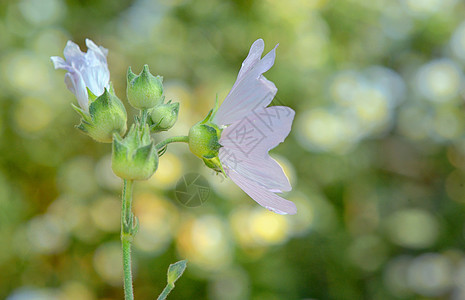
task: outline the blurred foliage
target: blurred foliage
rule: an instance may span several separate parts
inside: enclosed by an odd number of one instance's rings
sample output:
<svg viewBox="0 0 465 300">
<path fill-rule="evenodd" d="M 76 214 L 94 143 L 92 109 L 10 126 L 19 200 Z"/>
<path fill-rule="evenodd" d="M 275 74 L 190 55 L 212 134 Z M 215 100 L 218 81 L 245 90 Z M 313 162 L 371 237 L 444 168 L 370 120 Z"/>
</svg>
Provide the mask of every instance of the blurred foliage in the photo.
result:
<svg viewBox="0 0 465 300">
<path fill-rule="evenodd" d="M 68 38 L 78 43 L 83 50 L 86 36 L 109 49 L 109 67 L 117 95 L 125 100 L 127 66 L 139 73 L 145 63 L 164 78 L 166 98 L 181 102 L 179 121 L 171 131 L 160 136 L 184 134 L 211 109 L 217 93 L 224 100 L 253 41 L 263 37 L 268 52 L 279 41 L 275 66 L 265 75 L 279 87 L 274 104 L 291 106 L 297 113 L 290 137 L 271 153 L 283 164 L 295 189 L 286 196 L 297 203 L 297 216 L 278 216 L 261 208 L 228 180 L 214 175 L 182 145 L 172 145 L 160 160 L 159 170 L 151 180 L 136 184 L 135 211 L 142 225 L 134 245 L 136 299 L 154 299 L 166 285 L 165 270 L 172 261 L 188 258 L 189 267 L 169 299 L 465 299 L 465 111 L 463 106 L 465 51 L 465 2 L 458 0 L 351 0 L 177 1 L 3 0 L 0 4 L 0 242 L 0 299 L 122 299 L 119 235 L 120 181 L 110 171 L 109 144 L 98 144 L 73 128 L 80 120 L 69 104 L 75 100 L 63 83 L 64 72 L 55 71 L 48 57 L 61 54 Z M 209 180 L 214 194 L 199 208 L 185 208 L 173 198 L 176 182 L 187 172 L 200 172 Z"/>
</svg>

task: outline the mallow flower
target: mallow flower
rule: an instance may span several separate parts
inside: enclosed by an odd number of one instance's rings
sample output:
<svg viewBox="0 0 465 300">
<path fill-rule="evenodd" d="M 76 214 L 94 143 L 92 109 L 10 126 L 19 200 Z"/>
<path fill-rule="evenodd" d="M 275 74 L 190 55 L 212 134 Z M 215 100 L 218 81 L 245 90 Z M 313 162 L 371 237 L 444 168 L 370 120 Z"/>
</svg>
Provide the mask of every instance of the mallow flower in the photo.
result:
<svg viewBox="0 0 465 300">
<path fill-rule="evenodd" d="M 62 69 L 66 70 L 65 81 L 67 87 L 76 97 L 81 108 L 87 113 L 89 109 L 89 100 L 88 89 L 97 97 L 103 94 L 105 87 L 108 91 L 110 87 L 110 75 L 107 63 L 107 58 L 108 50 L 101 46 L 97 46 L 92 40 L 86 38 L 86 45 L 89 49 L 85 54 L 80 50 L 79 46 L 72 41 L 68 41 L 64 51 L 64 55 L 65 59 L 57 56 L 50 57 L 54 65 L 55 69 Z"/>
<path fill-rule="evenodd" d="M 261 59 L 264 48 L 264 43 L 262 39 L 258 39 L 251 47 L 248 55 L 243 63 L 233 87 L 219 108 L 217 103 L 214 109 L 210 111 L 206 118 L 192 127 L 189 132 L 189 146 L 191 151 L 203 160 L 206 165 L 218 172 L 222 172 L 236 183 L 241 189 L 262 206 L 279 214 L 295 214 L 297 210 L 294 203 L 275 194 L 291 190 L 291 186 L 282 168 L 268 153 L 273 148 L 283 141 L 289 134 L 295 113 L 291 108 L 283 106 L 275 106 L 267 107 L 276 95 L 277 89 L 273 83 L 265 78 L 262 74 L 270 69 L 274 65 L 276 47 Z"/>
<path fill-rule="evenodd" d="M 65 82 L 68 88 L 76 97 L 80 107 L 72 106 L 81 117 L 81 123 L 76 127 L 97 141 L 107 143 L 112 142 L 115 133 L 123 136 L 127 128 L 127 114 L 124 106 L 120 99 L 116 96 L 110 82 L 110 77 L 106 57 L 109 51 L 102 47 L 98 47 L 95 43 L 86 38 L 86 44 L 88 48 L 87 53 L 83 53 L 74 42 L 68 41 L 64 51 L 65 60 L 58 56 L 50 57 L 56 69 L 63 69 L 67 71 L 65 75 Z"/>
</svg>

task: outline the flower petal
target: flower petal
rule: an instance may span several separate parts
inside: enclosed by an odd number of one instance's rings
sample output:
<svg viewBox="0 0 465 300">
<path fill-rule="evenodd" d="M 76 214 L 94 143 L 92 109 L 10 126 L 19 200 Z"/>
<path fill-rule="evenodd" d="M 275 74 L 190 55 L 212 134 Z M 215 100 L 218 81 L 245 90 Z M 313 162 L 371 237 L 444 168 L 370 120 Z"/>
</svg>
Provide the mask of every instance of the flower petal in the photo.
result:
<svg viewBox="0 0 465 300">
<path fill-rule="evenodd" d="M 53 62 L 55 70 L 56 69 L 63 69 L 68 70 L 70 67 L 65 61 L 62 57 L 56 56 L 52 56 L 51 59 L 52 63 Z"/>
<path fill-rule="evenodd" d="M 231 150 L 223 147 L 224 148 L 220 148 L 219 155 L 220 160 L 225 171 L 229 170 L 233 170 L 252 181 L 255 182 L 264 188 L 272 192 L 279 192 L 290 191 L 292 188 L 287 177 L 282 168 L 276 161 L 267 154 L 266 156 L 250 155 L 247 157 L 239 151 L 235 150 Z"/>
<path fill-rule="evenodd" d="M 87 87 L 97 96 L 103 94 L 105 88 L 108 88 L 110 76 L 109 71 L 107 65 L 99 62 L 95 57 L 95 55 L 88 55 L 86 59 L 88 64 L 81 72 L 84 81 Z"/>
<path fill-rule="evenodd" d="M 295 113 L 290 107 L 277 106 L 257 109 L 241 120 L 234 123 L 224 129 L 219 142 L 222 146 L 219 151 L 219 157 L 222 164 L 225 169 L 233 170 L 262 186 L 270 191 L 288 191 L 292 189 L 288 179 L 285 174 L 280 165 L 268 155 L 269 150 L 275 147 L 285 139 L 290 132 Z"/>
<path fill-rule="evenodd" d="M 88 39 L 86 39 L 86 45 L 88 48 L 90 50 L 94 52 L 99 59 L 104 63 L 106 64 L 106 57 L 108 54 L 108 49 L 105 48 L 101 46 L 97 46 L 92 40 Z M 89 52 L 91 51 L 87 51 Z"/>
<path fill-rule="evenodd" d="M 243 62 L 237 78 L 238 79 L 244 74 L 248 71 L 259 61 L 264 50 L 264 41 L 261 39 L 257 39 L 252 45 L 249 51 L 249 53 L 247 57 Z"/>
<path fill-rule="evenodd" d="M 254 43 L 248 57 L 247 57 L 235 83 L 218 110 L 214 118 L 214 122 L 219 125 L 228 125 L 246 116 L 250 111 L 259 107 L 266 107 L 273 99 L 277 91 L 276 85 L 265 78 L 262 74 L 267 71 L 273 66 L 276 54 L 275 50 L 277 46 L 261 59 L 259 61 L 255 58 L 260 45 Z"/>
<path fill-rule="evenodd" d="M 93 41 L 86 39 L 86 43 L 88 50 L 86 53 L 82 52 L 77 44 L 69 40 L 64 50 L 64 54 L 66 61 L 56 56 L 50 58 L 54 64 L 55 69 L 64 69 L 69 72 L 65 75 L 65 82 L 67 86 L 73 93 L 76 97 L 80 106 L 86 111 L 88 110 L 88 96 L 87 87 L 97 96 L 103 94 L 105 88 L 109 88 L 109 84 L 110 76 L 106 58 L 108 50 L 102 47 L 97 46 Z"/>
<path fill-rule="evenodd" d="M 88 94 L 86 88 L 85 83 L 80 73 L 76 72 L 69 72 L 65 74 L 65 83 L 68 89 L 75 95 L 80 106 L 84 111 L 88 111 Z"/>
<path fill-rule="evenodd" d="M 82 75 L 87 87 L 92 91 L 92 93 L 98 96 L 103 94 L 105 88 L 109 88 L 110 73 L 107 65 L 107 61 L 106 57 L 108 53 L 108 50 L 102 47 L 97 46 L 92 40 L 86 38 L 86 44 L 88 48 L 86 55 L 86 65 L 84 66 L 85 70 L 83 70 Z"/>
<path fill-rule="evenodd" d="M 254 182 L 234 171 L 230 169 L 227 173 L 230 178 L 246 193 L 259 204 L 269 210 L 279 214 L 290 214 L 292 215 L 297 213 L 297 209 L 294 203 L 279 196 L 271 192 Z"/>
<path fill-rule="evenodd" d="M 64 56 L 68 64 L 80 64 L 85 61 L 84 60 L 84 53 L 82 52 L 77 44 L 69 40 L 64 50 Z"/>
</svg>

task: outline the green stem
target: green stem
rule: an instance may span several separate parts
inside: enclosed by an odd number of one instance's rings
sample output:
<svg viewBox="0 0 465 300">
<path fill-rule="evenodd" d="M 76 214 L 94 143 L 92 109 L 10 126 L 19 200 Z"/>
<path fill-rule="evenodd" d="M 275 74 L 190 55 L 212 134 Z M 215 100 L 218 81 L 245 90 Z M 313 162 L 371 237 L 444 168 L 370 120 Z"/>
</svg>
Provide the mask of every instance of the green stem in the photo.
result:
<svg viewBox="0 0 465 300">
<path fill-rule="evenodd" d="M 170 143 L 177 142 L 183 142 L 188 143 L 189 141 L 189 140 L 188 136 L 176 136 L 168 138 L 163 141 L 159 143 L 155 146 L 157 150 L 161 149 L 162 148 L 168 144 Z"/>
<path fill-rule="evenodd" d="M 168 283 L 165 287 L 164 289 L 157 299 L 158 300 L 165 300 L 170 292 L 171 292 L 174 287 L 174 285 Z"/>
<path fill-rule="evenodd" d="M 121 235 L 123 255 L 124 288 L 125 300 L 134 300 L 133 292 L 131 262 L 131 245 L 133 238 L 135 234 L 136 227 L 134 225 L 134 216 L 131 210 L 132 202 L 133 180 L 124 180 L 122 200 L 121 228 Z"/>
<path fill-rule="evenodd" d="M 132 300 L 134 299 L 133 292 L 132 277 L 131 264 L 131 242 L 128 240 L 124 240 L 124 238 L 122 242 L 123 254 L 123 259 L 124 281 L 124 288 L 125 300 Z"/>
<path fill-rule="evenodd" d="M 147 121 L 148 115 L 148 111 L 147 109 L 143 109 L 142 111 L 141 109 L 141 125 L 145 125 Z"/>
</svg>

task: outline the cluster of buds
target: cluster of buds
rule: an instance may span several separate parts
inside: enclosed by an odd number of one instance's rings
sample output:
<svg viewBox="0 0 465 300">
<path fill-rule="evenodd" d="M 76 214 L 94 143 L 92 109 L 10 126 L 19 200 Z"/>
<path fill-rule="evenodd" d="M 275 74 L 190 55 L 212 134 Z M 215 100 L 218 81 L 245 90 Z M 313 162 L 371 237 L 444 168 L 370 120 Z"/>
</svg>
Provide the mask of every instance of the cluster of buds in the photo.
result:
<svg viewBox="0 0 465 300">
<path fill-rule="evenodd" d="M 51 58 L 56 69 L 66 69 L 65 82 L 69 90 L 76 96 L 79 106 L 72 105 L 81 117 L 81 122 L 76 127 L 97 141 L 105 143 L 113 143 L 112 162 L 112 168 L 115 174 L 125 180 L 145 180 L 151 178 L 158 166 L 158 153 L 150 133 L 165 131 L 173 127 L 177 120 L 179 109 L 179 103 L 165 102 L 163 94 L 163 76 L 153 76 L 150 72 L 148 65 L 144 66 L 140 74 L 136 75 L 128 67 L 127 78 L 127 98 L 130 105 L 141 112 L 127 134 L 127 112 L 122 102 L 116 95 L 110 81 L 110 76 L 106 58 L 109 51 L 87 39 L 86 44 L 89 49 L 86 53 L 82 52 L 77 44 L 69 41 L 64 50 L 65 59 L 56 56 Z"/>
</svg>

